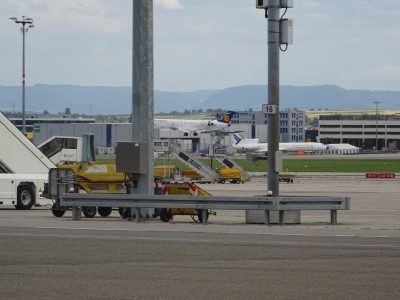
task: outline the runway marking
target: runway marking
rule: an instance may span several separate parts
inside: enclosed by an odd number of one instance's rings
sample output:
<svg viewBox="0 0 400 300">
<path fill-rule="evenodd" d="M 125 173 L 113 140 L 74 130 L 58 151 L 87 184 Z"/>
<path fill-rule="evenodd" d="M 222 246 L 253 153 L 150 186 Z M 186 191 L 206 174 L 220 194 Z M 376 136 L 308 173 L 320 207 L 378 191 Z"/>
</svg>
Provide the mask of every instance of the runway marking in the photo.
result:
<svg viewBox="0 0 400 300">
<path fill-rule="evenodd" d="M 237 244 L 244 245 L 242 244 L 273 245 L 301 246 L 333 246 L 352 247 L 375 248 L 387 248 L 400 249 L 400 245 L 385 245 L 363 244 L 341 243 L 323 243 L 291 242 L 267 241 L 257 241 L 221 240 L 217 238 L 215 239 L 203 239 L 195 238 L 191 239 L 175 238 L 163 238 L 141 237 L 127 237 L 105 236 L 101 237 L 82 235 L 66 235 L 42 234 L 32 234 L 18 233 L 14 234 L 10 233 L 0 233 L 0 236 L 32 237 L 65 238 L 89 239 L 106 240 L 132 240 L 143 241 L 166 242 L 185 242 L 196 243 L 203 242 L 207 243 L 230 244 Z"/>
</svg>

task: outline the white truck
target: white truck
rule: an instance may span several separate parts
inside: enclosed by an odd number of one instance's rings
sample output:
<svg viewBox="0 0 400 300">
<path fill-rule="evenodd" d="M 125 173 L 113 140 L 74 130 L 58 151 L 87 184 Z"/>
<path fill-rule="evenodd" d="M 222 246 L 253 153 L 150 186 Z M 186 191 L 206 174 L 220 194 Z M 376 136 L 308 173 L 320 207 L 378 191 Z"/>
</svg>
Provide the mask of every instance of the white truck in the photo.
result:
<svg viewBox="0 0 400 300">
<path fill-rule="evenodd" d="M 13 205 L 18 209 L 29 209 L 34 205 L 38 205 L 51 204 L 51 201 L 41 196 L 44 188 L 44 184 L 48 181 L 48 173 L 50 168 L 56 168 L 55 164 L 51 161 L 33 144 L 0 112 L 0 207 Z"/>
</svg>

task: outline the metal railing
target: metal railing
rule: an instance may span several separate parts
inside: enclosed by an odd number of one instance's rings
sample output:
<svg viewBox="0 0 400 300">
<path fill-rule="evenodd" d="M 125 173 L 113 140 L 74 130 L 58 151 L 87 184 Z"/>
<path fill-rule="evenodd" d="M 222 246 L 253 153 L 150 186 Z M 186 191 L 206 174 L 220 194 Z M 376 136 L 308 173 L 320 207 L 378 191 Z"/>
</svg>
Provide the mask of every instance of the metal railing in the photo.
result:
<svg viewBox="0 0 400 300">
<path fill-rule="evenodd" d="M 279 211 L 279 224 L 283 224 L 283 212 L 288 211 L 311 210 L 329 210 L 331 214 L 330 224 L 337 224 L 337 210 L 350 210 L 350 197 L 308 196 L 273 197 L 261 196 L 240 197 L 224 196 L 183 196 L 161 195 L 123 194 L 109 194 L 107 195 L 93 194 L 65 193 L 60 196 L 60 206 L 73 208 L 73 217 L 75 219 L 80 219 L 80 210 L 74 208 L 89 207 L 107 207 L 130 208 L 137 210 L 136 215 L 139 222 L 140 220 L 140 208 L 191 208 L 201 211 L 204 215 L 202 219 L 203 223 L 207 223 L 207 219 L 205 215 L 207 209 L 234 210 L 265 210 L 265 224 L 270 224 L 270 211 Z"/>
</svg>

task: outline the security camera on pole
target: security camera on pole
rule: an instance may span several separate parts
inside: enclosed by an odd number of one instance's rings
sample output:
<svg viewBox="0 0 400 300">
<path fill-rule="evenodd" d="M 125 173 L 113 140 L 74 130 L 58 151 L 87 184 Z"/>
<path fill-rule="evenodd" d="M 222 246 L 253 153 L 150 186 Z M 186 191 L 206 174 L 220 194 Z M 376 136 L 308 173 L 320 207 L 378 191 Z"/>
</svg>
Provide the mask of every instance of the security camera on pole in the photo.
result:
<svg viewBox="0 0 400 300">
<path fill-rule="evenodd" d="M 279 117 L 279 50 L 286 51 L 288 44 L 292 44 L 293 40 L 293 20 L 283 18 L 288 8 L 293 8 L 293 0 L 256 0 L 256 8 L 265 10 L 265 16 L 268 20 L 268 104 L 262 106 L 262 111 L 268 114 L 268 189 L 275 196 L 279 196 L 279 169 L 281 164 L 277 159 L 277 153 L 279 149 L 280 124 Z M 280 13 L 281 9 L 286 9 L 281 16 Z M 281 45 L 285 46 L 284 50 Z"/>
</svg>

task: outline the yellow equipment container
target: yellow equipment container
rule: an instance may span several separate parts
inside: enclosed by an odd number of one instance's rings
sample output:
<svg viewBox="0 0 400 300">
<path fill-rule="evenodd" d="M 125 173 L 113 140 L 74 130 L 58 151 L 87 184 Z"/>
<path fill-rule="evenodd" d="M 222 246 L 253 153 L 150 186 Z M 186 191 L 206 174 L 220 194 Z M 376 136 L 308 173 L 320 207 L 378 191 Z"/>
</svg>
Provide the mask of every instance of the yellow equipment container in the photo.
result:
<svg viewBox="0 0 400 300">
<path fill-rule="evenodd" d="M 178 169 L 173 165 L 158 165 L 154 167 L 154 177 L 159 179 L 164 178 L 173 178 L 175 173 L 177 173 Z"/>
<path fill-rule="evenodd" d="M 79 187 L 79 188 L 84 190 L 88 193 L 126 193 L 126 190 L 123 184 L 128 181 L 124 173 L 116 172 L 114 162 L 87 162 L 85 163 L 64 164 L 57 167 L 62 168 L 68 168 L 72 169 L 75 174 L 76 178 L 76 183 Z"/>
<path fill-rule="evenodd" d="M 182 171 L 182 176 L 187 178 L 191 180 L 200 180 L 202 177 L 199 173 L 194 170 L 190 168 L 187 168 Z"/>
<path fill-rule="evenodd" d="M 174 184 L 169 184 L 164 187 L 164 192 L 170 195 L 186 195 L 207 196 L 212 195 L 197 185 L 193 183 L 172 183 Z M 202 221 L 201 212 L 203 211 L 189 208 L 173 208 L 169 209 L 160 209 L 160 219 L 165 222 L 167 222 L 175 215 L 190 215 L 195 222 Z M 213 211 L 206 210 L 206 217 L 208 220 L 209 214 L 217 214 Z"/>
<path fill-rule="evenodd" d="M 243 183 L 246 181 L 246 177 L 245 175 L 240 169 L 236 168 L 223 168 L 219 170 L 219 173 L 220 177 L 218 181 L 221 183 L 229 182 L 236 183 Z"/>
</svg>

